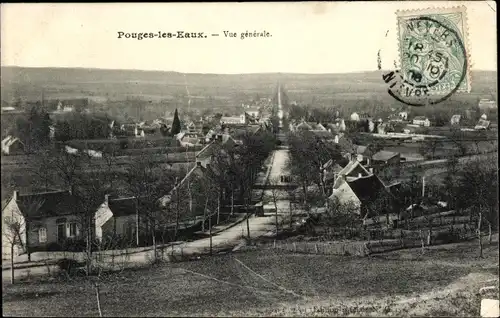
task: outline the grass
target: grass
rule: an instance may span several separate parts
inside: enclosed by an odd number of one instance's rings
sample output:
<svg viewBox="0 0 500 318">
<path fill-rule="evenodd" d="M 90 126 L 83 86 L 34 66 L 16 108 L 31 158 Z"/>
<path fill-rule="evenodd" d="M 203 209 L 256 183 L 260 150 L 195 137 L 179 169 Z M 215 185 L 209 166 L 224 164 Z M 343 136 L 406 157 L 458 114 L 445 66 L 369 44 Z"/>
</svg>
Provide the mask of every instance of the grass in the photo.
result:
<svg viewBox="0 0 500 318">
<path fill-rule="evenodd" d="M 345 314 L 384 315 L 406 314 L 408 310 L 425 315 L 433 315 L 444 313 L 478 314 L 477 302 L 474 296 L 477 284 L 487 278 L 498 276 L 498 249 L 496 245 L 485 246 L 485 259 L 477 259 L 477 243 L 471 242 L 430 249 L 423 256 L 418 249 L 393 252 L 368 258 L 315 255 L 304 255 L 268 250 L 257 250 L 221 255 L 188 262 L 162 265 L 144 269 L 129 270 L 111 275 L 101 282 L 101 304 L 105 316 L 165 316 L 188 315 L 206 316 L 223 315 L 341 315 Z M 48 281 L 26 282 L 15 285 L 3 285 L 3 315 L 76 316 L 89 316 L 96 315 L 95 293 L 91 284 L 83 278 L 76 278 L 70 282 Z M 428 305 L 413 301 L 419 297 L 427 299 Z M 298 305 L 297 309 L 286 309 Z"/>
</svg>

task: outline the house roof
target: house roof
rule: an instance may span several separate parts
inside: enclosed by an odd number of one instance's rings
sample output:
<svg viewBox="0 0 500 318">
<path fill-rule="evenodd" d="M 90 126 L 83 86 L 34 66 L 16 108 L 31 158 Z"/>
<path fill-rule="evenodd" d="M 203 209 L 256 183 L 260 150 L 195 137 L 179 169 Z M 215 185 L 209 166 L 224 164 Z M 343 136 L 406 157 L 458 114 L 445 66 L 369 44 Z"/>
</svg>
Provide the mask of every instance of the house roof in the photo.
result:
<svg viewBox="0 0 500 318">
<path fill-rule="evenodd" d="M 204 168 L 200 165 L 196 165 L 191 169 L 181 181 L 177 183 L 177 185 L 168 193 L 170 194 L 165 195 L 159 199 L 160 204 L 165 205 L 169 204 L 171 200 L 172 195 L 176 190 L 180 189 L 186 184 L 191 181 L 195 178 L 199 176 L 203 176 L 205 172 L 206 169 Z"/>
<path fill-rule="evenodd" d="M 2 147 L 10 147 L 17 142 L 21 143 L 19 144 L 23 144 L 18 138 L 10 135 L 8 136 L 2 140 Z"/>
<path fill-rule="evenodd" d="M 320 123 L 310 122 L 306 123 L 311 127 L 312 130 L 325 130 L 325 127 Z"/>
<path fill-rule="evenodd" d="M 480 119 L 475 127 L 478 128 L 488 128 L 490 125 L 490 121 L 484 120 L 485 119 Z"/>
<path fill-rule="evenodd" d="M 381 150 L 373 155 L 372 158 L 373 160 L 380 161 L 386 161 L 394 157 L 400 155 L 398 154 L 400 153 Z"/>
<path fill-rule="evenodd" d="M 296 127 L 296 129 L 305 130 L 312 130 L 312 128 L 310 124 L 305 122 L 303 122 L 299 123 Z"/>
<path fill-rule="evenodd" d="M 75 197 L 68 191 L 52 191 L 54 192 L 49 192 L 33 194 L 19 195 L 18 194 L 16 202 L 22 214 L 27 218 L 37 218 L 53 216 L 60 216 L 74 214 L 77 203 L 76 197 Z"/>
<path fill-rule="evenodd" d="M 217 141 L 213 140 L 208 144 L 196 154 L 196 158 L 201 159 L 207 158 L 208 157 L 214 154 L 215 151 L 218 147 Z"/>
<path fill-rule="evenodd" d="M 373 206 L 374 203 L 381 198 L 388 198 L 392 199 L 393 197 L 385 187 L 378 177 L 374 175 L 370 175 L 365 177 L 357 178 L 351 181 L 348 180 L 347 183 L 352 190 L 358 198 L 362 204 L 370 209 L 370 207 L 376 208 L 380 208 L 380 206 Z"/>
<path fill-rule="evenodd" d="M 416 116 L 412 119 L 415 120 L 424 120 L 424 121 L 428 119 L 424 116 Z"/>
<path fill-rule="evenodd" d="M 108 205 L 113 214 L 113 216 L 118 217 L 123 216 L 132 215 L 136 213 L 136 204 L 135 197 L 130 197 L 128 198 L 123 198 L 111 199 L 108 201 Z"/>
<path fill-rule="evenodd" d="M 371 174 L 359 161 L 355 160 L 351 160 L 347 165 L 338 172 L 338 177 L 335 181 L 334 186 L 334 188 L 336 188 L 342 184 L 344 180 L 342 176 L 344 175 L 348 176 L 359 166 L 366 175 L 371 175 Z"/>
</svg>

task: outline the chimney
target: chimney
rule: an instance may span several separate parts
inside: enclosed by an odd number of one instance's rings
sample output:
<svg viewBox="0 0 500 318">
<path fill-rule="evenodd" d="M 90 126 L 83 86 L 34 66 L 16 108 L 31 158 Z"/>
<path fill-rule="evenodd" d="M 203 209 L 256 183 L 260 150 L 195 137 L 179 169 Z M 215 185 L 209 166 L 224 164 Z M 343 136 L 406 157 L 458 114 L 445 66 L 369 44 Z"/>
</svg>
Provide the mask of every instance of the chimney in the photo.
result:
<svg viewBox="0 0 500 318">
<path fill-rule="evenodd" d="M 104 204 L 107 205 L 108 205 L 109 201 L 109 194 L 105 194 L 104 197 Z"/>
<path fill-rule="evenodd" d="M 19 198 L 20 194 L 20 191 L 18 190 L 14 190 L 13 193 L 13 200 L 15 201 Z"/>
<path fill-rule="evenodd" d="M 358 178 L 361 178 L 362 176 L 362 174 L 360 173 L 358 173 Z"/>
<path fill-rule="evenodd" d="M 74 187 L 75 186 L 71 185 L 68 190 L 68 192 L 72 195 L 74 192 Z"/>
<path fill-rule="evenodd" d="M 367 166 L 371 165 L 370 164 L 370 158 L 365 159 L 367 160 L 366 163 Z M 373 169 L 371 168 L 370 168 L 371 170 Z"/>
<path fill-rule="evenodd" d="M 369 170 L 372 175 L 373 173 L 373 168 L 370 167 Z"/>
</svg>

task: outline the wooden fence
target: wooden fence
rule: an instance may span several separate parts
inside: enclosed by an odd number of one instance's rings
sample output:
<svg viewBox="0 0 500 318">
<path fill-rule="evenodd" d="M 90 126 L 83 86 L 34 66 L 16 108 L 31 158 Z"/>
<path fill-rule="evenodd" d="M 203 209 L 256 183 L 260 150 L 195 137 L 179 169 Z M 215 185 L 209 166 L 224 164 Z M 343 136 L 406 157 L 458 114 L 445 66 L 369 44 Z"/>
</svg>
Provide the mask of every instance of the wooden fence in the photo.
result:
<svg viewBox="0 0 500 318">
<path fill-rule="evenodd" d="M 326 242 L 322 241 L 276 242 L 269 244 L 265 244 L 265 247 L 280 249 L 292 252 L 312 254 L 339 255 L 367 256 L 371 254 L 380 253 L 398 249 L 411 248 L 425 246 L 429 246 L 429 230 L 416 231 L 398 230 L 400 234 L 397 238 L 382 238 L 373 240 L 353 241 L 330 241 Z M 473 226 L 464 227 L 456 226 L 454 227 L 431 229 L 430 245 L 438 245 L 463 241 L 476 237 L 476 230 Z"/>
</svg>

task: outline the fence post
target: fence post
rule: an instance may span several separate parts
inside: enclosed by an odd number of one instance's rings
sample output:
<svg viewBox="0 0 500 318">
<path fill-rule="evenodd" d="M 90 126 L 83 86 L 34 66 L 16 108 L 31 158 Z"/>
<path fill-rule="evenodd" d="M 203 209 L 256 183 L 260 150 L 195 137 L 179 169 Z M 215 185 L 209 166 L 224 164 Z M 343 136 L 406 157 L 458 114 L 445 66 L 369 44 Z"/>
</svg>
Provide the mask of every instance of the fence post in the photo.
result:
<svg viewBox="0 0 500 318">
<path fill-rule="evenodd" d="M 314 246 L 315 246 L 315 253 L 318 254 L 318 246 L 316 242 Z"/>
<path fill-rule="evenodd" d="M 276 240 L 274 240 L 273 244 L 273 248 L 276 249 Z"/>
<path fill-rule="evenodd" d="M 293 242 L 293 246 L 295 254 L 297 251 L 297 247 L 295 242 Z"/>
</svg>

